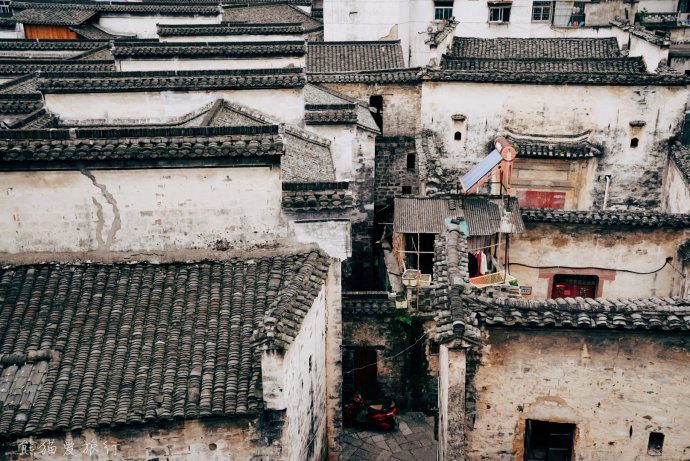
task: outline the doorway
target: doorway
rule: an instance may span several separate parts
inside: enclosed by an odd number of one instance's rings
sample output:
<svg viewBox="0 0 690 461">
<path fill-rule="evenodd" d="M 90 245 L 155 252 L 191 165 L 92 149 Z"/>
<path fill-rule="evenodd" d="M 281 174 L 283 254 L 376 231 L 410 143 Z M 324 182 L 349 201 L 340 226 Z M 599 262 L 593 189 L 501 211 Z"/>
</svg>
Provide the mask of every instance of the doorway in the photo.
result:
<svg viewBox="0 0 690 461">
<path fill-rule="evenodd" d="M 378 391 L 377 372 L 377 351 L 374 349 L 357 349 L 353 351 L 353 380 L 354 392 L 360 392 L 365 399 L 369 400 L 377 398 Z"/>
</svg>

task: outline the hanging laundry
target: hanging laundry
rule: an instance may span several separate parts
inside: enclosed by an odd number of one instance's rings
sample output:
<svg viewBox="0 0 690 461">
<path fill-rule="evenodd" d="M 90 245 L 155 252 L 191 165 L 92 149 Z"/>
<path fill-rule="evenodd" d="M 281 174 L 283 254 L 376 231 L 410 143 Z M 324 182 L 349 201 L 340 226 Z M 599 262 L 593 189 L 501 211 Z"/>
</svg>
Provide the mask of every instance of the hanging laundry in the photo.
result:
<svg viewBox="0 0 690 461">
<path fill-rule="evenodd" d="M 481 260 L 479 266 L 480 266 L 480 270 L 479 270 L 481 275 L 485 275 L 488 271 L 488 260 L 487 256 L 483 253 L 479 253 L 481 256 Z"/>
</svg>

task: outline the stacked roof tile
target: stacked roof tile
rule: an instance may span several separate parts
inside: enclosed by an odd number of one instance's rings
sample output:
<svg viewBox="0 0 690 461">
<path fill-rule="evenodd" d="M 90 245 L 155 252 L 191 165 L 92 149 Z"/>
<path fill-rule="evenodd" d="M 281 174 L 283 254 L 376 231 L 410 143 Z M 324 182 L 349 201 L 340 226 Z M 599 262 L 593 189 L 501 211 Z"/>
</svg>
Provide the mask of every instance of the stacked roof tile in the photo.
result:
<svg viewBox="0 0 690 461">
<path fill-rule="evenodd" d="M 216 415 L 249 414 L 258 409 L 262 400 L 260 342 L 272 341 L 272 347 L 287 347 L 298 333 L 302 321 L 322 287 L 330 263 L 323 254 L 315 251 L 288 255 L 172 264 L 49 264 L 3 267 L 0 271 L 0 433 L 7 437 L 163 420 L 201 418 Z"/>
<path fill-rule="evenodd" d="M 553 143 L 539 142 L 530 140 L 516 139 L 508 137 L 509 140 L 516 149 L 518 157 L 527 158 L 547 158 L 554 159 L 575 160 L 592 158 L 601 155 L 601 150 L 586 142 L 564 143 Z"/>
<path fill-rule="evenodd" d="M 149 43 L 141 44 L 134 42 L 130 42 L 118 44 L 112 49 L 112 54 L 119 59 L 125 59 L 132 58 L 136 59 L 157 58 L 188 57 L 227 57 L 266 56 L 300 56 L 305 54 L 305 44 L 301 41 L 290 41 L 286 42 L 253 42 L 231 43 Z"/>
<path fill-rule="evenodd" d="M 27 9 L 15 13 L 14 18 L 17 22 L 32 25 L 56 25 L 77 26 L 91 19 L 97 12 L 84 9 L 72 9 L 68 7 L 71 5 L 65 5 L 66 8 L 57 10 L 51 9 Z"/>
<path fill-rule="evenodd" d="M 492 59 L 496 60 L 526 58 L 538 59 L 611 58 L 620 57 L 620 52 L 616 38 L 593 39 L 585 38 L 505 38 L 491 39 L 454 37 L 451 55 L 459 57 Z"/>
<path fill-rule="evenodd" d="M 235 35 L 248 35 L 301 34 L 304 30 L 304 26 L 298 22 L 296 23 L 232 23 L 202 25 L 158 25 L 158 35 L 162 37 L 171 36 L 212 36 Z"/>
<path fill-rule="evenodd" d="M 275 3 L 271 2 L 248 2 L 244 1 L 242 6 L 225 6 L 223 13 L 223 22 L 230 23 L 265 24 L 288 23 L 296 23 L 301 24 L 305 33 L 311 32 L 315 32 L 323 30 L 323 22 L 316 20 L 299 8 L 283 1 Z"/>
<path fill-rule="evenodd" d="M 14 10 L 25 10 L 29 9 L 54 11 L 77 10 L 112 13 L 138 14 L 168 14 L 175 15 L 182 14 L 186 15 L 190 14 L 195 15 L 217 15 L 220 13 L 219 8 L 216 4 L 198 4 L 187 2 L 179 4 L 149 4 L 145 2 L 100 2 L 96 1 L 82 2 L 71 1 L 62 3 L 45 0 L 14 1 L 12 5 Z"/>
<path fill-rule="evenodd" d="M 673 214 L 649 211 L 601 210 L 597 211 L 575 210 L 545 209 L 533 209 L 522 209 L 522 217 L 525 222 L 571 224 L 585 224 L 611 226 L 656 227 L 690 228 L 690 214 Z"/>
<path fill-rule="evenodd" d="M 19 76 L 29 74 L 36 71 L 47 72 L 110 72 L 115 71 L 115 66 L 113 61 L 100 61 L 40 60 L 0 60 L 0 76 Z"/>
<path fill-rule="evenodd" d="M 71 161 L 95 161 L 133 159 L 147 160 L 198 158 L 217 158 L 245 156 L 263 156 L 282 155 L 284 151 L 283 139 L 276 126 L 263 126 L 259 127 L 232 127 L 92 129 L 21 130 L 3 132 L 3 137 L 0 141 L 0 165 L 21 165 L 38 162 Z"/>
<path fill-rule="evenodd" d="M 311 42 L 308 47 L 307 62 L 307 68 L 309 73 L 327 73 L 354 72 L 405 68 L 402 50 L 399 41 L 378 41 L 376 42 Z"/>
<path fill-rule="evenodd" d="M 215 71 L 172 71 L 138 72 L 88 73 L 79 74 L 49 73 L 41 76 L 36 84 L 44 93 L 91 93 L 125 91 L 183 90 L 191 90 L 247 88 L 291 88 L 302 87 L 305 82 L 305 76 L 301 68 L 282 68 L 278 69 L 229 70 Z"/>
<path fill-rule="evenodd" d="M 630 58 L 621 56 L 616 38 L 597 39 L 589 38 L 570 39 L 554 38 L 506 38 L 488 39 L 455 37 L 450 52 L 443 57 L 440 70 L 431 70 L 428 75 L 432 80 L 443 81 L 543 84 L 622 85 L 686 85 L 690 79 L 678 73 L 649 74 L 641 57 Z"/>
</svg>

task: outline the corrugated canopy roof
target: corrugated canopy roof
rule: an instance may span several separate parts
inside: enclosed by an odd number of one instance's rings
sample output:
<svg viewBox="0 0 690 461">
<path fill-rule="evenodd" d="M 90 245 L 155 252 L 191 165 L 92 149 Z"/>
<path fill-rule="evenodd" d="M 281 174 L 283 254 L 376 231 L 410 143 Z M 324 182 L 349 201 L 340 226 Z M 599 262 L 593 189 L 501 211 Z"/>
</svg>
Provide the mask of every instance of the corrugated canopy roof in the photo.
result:
<svg viewBox="0 0 690 461">
<path fill-rule="evenodd" d="M 394 231 L 400 233 L 416 233 L 439 234 L 445 231 L 445 219 L 449 217 L 455 218 L 460 217 L 465 219 L 471 236 L 493 235 L 500 232 L 505 233 L 521 233 L 525 231 L 517 198 L 513 197 L 503 199 L 499 197 L 465 196 L 467 197 L 449 198 L 395 197 Z"/>
</svg>

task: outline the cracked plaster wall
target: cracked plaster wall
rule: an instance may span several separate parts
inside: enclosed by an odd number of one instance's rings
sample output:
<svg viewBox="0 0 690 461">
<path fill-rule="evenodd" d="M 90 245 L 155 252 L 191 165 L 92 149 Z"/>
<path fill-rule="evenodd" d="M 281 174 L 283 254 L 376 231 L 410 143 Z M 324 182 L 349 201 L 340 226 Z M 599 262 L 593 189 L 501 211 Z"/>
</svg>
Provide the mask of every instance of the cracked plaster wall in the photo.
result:
<svg viewBox="0 0 690 461">
<path fill-rule="evenodd" d="M 486 329 L 481 359 L 473 379 L 476 401 L 473 429 L 467 431 L 467 461 L 486 459 L 505 461 L 523 459 L 525 420 L 530 419 L 577 424 L 573 458 L 580 461 L 657 459 L 662 460 L 688 459 L 690 455 L 690 437 L 687 432 L 690 418 L 686 405 L 678 404 L 690 400 L 689 372 L 690 339 L 687 335 L 632 332 L 496 329 Z M 650 431 L 665 433 L 662 457 L 647 457 L 647 445 Z M 450 387 L 459 384 L 451 379 Z"/>
<path fill-rule="evenodd" d="M 685 178 L 673 161 L 670 160 L 665 181 L 665 187 L 664 206 L 666 211 L 672 213 L 690 213 L 690 181 Z"/>
<path fill-rule="evenodd" d="M 0 252 L 15 253 L 29 251 L 79 251 L 102 250 L 122 251 L 143 250 L 167 250 L 191 248 L 209 248 L 220 238 L 241 247 L 273 240 L 287 232 L 280 219 L 281 193 L 279 168 L 263 167 L 227 168 L 53 171 L 0 173 Z"/>
<path fill-rule="evenodd" d="M 593 184 L 588 185 L 596 209 L 602 206 L 605 181 L 596 179 L 611 174 L 608 207 L 614 208 L 642 209 L 659 207 L 661 199 L 661 185 L 667 160 L 667 140 L 678 131 L 683 118 L 688 91 L 685 87 L 633 86 L 527 85 L 450 82 L 424 82 L 422 92 L 422 126 L 439 134 L 449 155 L 442 160 L 445 167 L 465 171 L 488 155 L 490 142 L 495 136 L 504 135 L 522 136 L 544 141 L 585 140 L 603 148 L 603 154 L 597 160 Z M 645 121 L 645 126 L 636 129 L 630 126 L 631 121 Z M 451 120 L 453 114 L 463 114 L 466 118 L 461 122 Z M 455 141 L 453 136 L 456 131 L 463 131 L 462 141 Z M 630 144 L 633 137 L 639 138 L 639 146 L 633 149 Z"/>
</svg>

